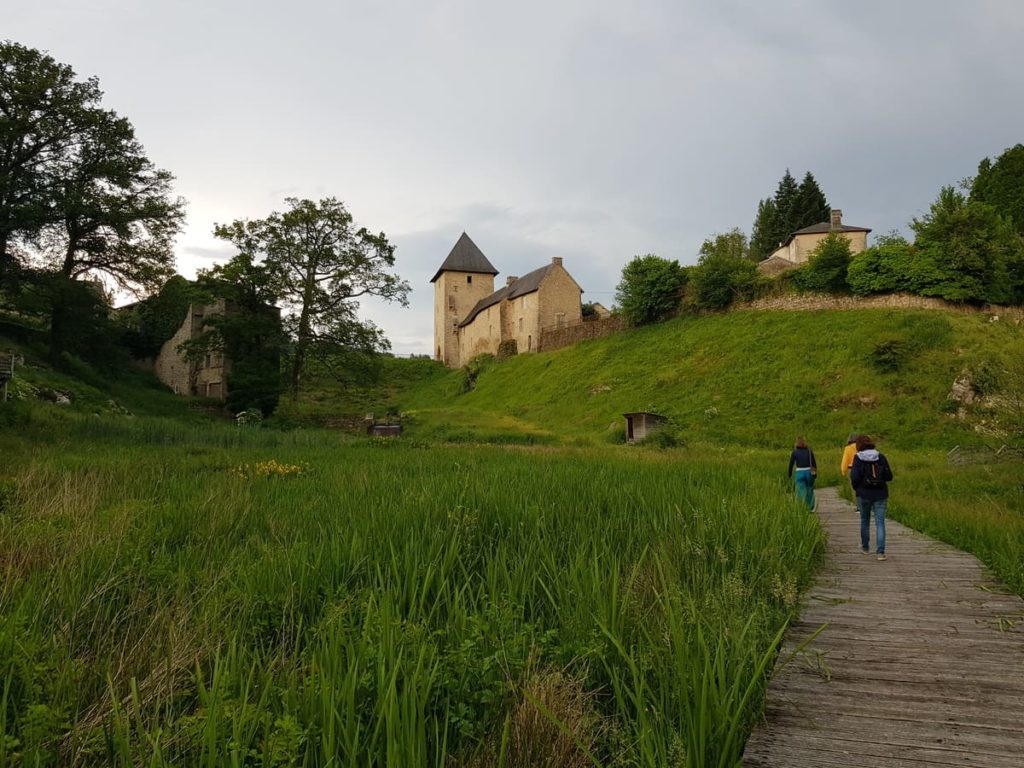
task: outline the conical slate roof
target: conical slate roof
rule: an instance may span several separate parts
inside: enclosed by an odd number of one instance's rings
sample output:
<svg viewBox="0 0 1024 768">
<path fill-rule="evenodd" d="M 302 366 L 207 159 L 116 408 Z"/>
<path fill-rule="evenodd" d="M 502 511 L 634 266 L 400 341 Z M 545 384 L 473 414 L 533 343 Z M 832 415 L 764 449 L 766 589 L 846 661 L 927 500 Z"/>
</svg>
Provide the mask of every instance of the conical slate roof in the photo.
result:
<svg viewBox="0 0 1024 768">
<path fill-rule="evenodd" d="M 443 272 L 448 271 L 466 272 L 495 275 L 499 273 L 464 231 L 430 282 L 435 282 Z"/>
</svg>

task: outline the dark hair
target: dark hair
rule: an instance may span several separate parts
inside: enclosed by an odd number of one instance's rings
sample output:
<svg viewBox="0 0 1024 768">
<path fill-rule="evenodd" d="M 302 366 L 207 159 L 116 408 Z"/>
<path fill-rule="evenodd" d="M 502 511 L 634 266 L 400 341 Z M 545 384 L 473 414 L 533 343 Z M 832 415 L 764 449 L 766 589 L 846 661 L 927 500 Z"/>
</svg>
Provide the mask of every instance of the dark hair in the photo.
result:
<svg viewBox="0 0 1024 768">
<path fill-rule="evenodd" d="M 858 451 L 866 450 L 875 448 L 875 444 L 869 435 L 861 435 L 857 437 L 856 446 Z"/>
<path fill-rule="evenodd" d="M 808 446 L 804 437 L 797 437 L 795 444 L 795 448 L 807 448 Z"/>
</svg>

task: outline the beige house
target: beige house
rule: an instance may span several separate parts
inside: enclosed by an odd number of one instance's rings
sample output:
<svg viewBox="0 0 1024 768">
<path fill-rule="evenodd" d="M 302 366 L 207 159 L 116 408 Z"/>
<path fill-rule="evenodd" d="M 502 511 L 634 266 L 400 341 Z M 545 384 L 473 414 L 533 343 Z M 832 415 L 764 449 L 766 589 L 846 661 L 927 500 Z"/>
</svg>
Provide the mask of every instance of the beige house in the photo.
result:
<svg viewBox="0 0 1024 768">
<path fill-rule="evenodd" d="M 230 372 L 230 362 L 221 351 L 211 351 L 198 361 L 188 361 L 178 346 L 202 334 L 204 318 L 215 315 L 223 315 L 226 310 L 226 301 L 220 300 L 210 305 L 190 305 L 184 321 L 176 333 L 163 344 L 159 353 L 153 362 L 153 371 L 159 380 L 172 389 L 176 394 L 204 396 L 223 400 L 227 393 L 227 377 Z"/>
<path fill-rule="evenodd" d="M 758 269 L 762 274 L 773 275 L 806 263 L 817 246 L 830 234 L 834 232 L 843 233 L 850 243 L 852 255 L 859 253 L 867 248 L 867 235 L 871 230 L 867 228 L 842 224 L 842 210 L 833 208 L 830 212 L 830 221 L 815 224 L 793 232 L 771 255 L 758 264 Z"/>
<path fill-rule="evenodd" d="M 581 323 L 582 319 L 580 296 L 583 290 L 564 268 L 560 257 L 553 258 L 551 263 L 520 277 L 510 276 L 502 288 L 494 291 L 494 278 L 498 272 L 471 239 L 463 233 L 431 281 L 435 287 L 435 357 L 449 367 L 460 367 L 476 355 L 487 353 L 496 354 L 500 344 L 514 342 L 516 352 L 537 351 L 541 329 Z"/>
</svg>

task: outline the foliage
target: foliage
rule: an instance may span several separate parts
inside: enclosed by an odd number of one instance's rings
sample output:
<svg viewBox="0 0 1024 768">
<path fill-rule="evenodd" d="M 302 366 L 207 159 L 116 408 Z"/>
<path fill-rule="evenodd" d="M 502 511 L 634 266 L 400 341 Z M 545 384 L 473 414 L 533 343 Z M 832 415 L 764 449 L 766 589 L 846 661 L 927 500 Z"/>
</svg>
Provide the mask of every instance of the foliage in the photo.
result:
<svg viewBox="0 0 1024 768">
<path fill-rule="evenodd" d="M 596 308 L 592 302 L 585 302 L 581 304 L 581 314 L 584 319 L 592 318 L 596 318 L 598 315 Z"/>
<path fill-rule="evenodd" d="M 630 324 L 639 325 L 655 322 L 669 316 L 678 309 L 686 280 L 685 274 L 677 261 L 665 259 L 652 254 L 634 257 L 623 269 L 616 291 L 616 300 L 621 314 Z"/>
<path fill-rule="evenodd" d="M 969 200 L 984 203 L 993 207 L 1005 218 L 1011 220 L 1018 233 L 1024 237 L 1024 144 L 1018 144 L 1005 150 L 994 162 L 988 158 L 983 159 L 979 165 L 978 172 L 971 184 Z"/>
<path fill-rule="evenodd" d="M 34 764 L 115 763 L 129 765 L 464 765 L 484 745 L 499 744 L 507 721 L 518 762 L 541 759 L 543 720 L 523 712 L 537 703 L 561 717 L 600 765 L 678 765 L 683 744 L 691 766 L 735 763 L 757 711 L 780 634 L 824 549 L 815 521 L 793 509 L 780 483 L 747 458 L 718 467 L 668 461 L 663 454 L 605 448 L 583 451 L 389 445 L 357 440 L 338 446 L 338 435 L 88 419 L 73 423 L 52 445 L 0 433 L 0 450 L 13 459 L 29 525 L 4 525 L 0 555 L 39 574 L 14 577 L 0 610 L 0 647 L 6 660 L 5 733 L 48 753 L 31 758 Z M 569 741 L 553 753 L 575 761 Z"/>
<path fill-rule="evenodd" d="M 723 309 L 736 300 L 749 297 L 757 278 L 756 265 L 746 257 L 747 251 L 745 237 L 737 228 L 727 233 L 717 235 L 711 240 L 706 240 L 702 245 L 697 266 L 691 271 L 691 299 L 693 306 L 699 309 Z"/>
<path fill-rule="evenodd" d="M 847 272 L 851 262 L 851 252 L 849 239 L 840 232 L 830 232 L 816 247 L 811 254 L 807 265 L 801 269 L 798 287 L 810 291 L 828 293 L 844 293 L 848 291 Z"/>
<path fill-rule="evenodd" d="M 909 353 L 908 345 L 902 338 L 888 338 L 877 342 L 873 346 L 871 352 L 871 362 L 875 369 L 883 373 L 894 373 L 902 368 Z"/>
<path fill-rule="evenodd" d="M 123 328 L 124 343 L 135 358 L 154 358 L 160 352 L 162 345 L 176 333 L 186 317 L 189 306 L 195 303 L 209 303 L 213 296 L 200 286 L 177 274 L 168 279 L 155 294 L 127 308 L 120 309 L 115 319 Z"/>
<path fill-rule="evenodd" d="M 7 118 L 0 125 L 0 223 L 0 268 L 10 281 L 13 259 L 8 248 L 17 241 L 22 259 L 38 269 L 17 273 L 20 280 L 31 279 L 47 302 L 42 312 L 50 326 L 50 362 L 58 364 L 83 318 L 75 311 L 82 293 L 69 284 L 79 280 L 108 281 L 125 290 L 153 289 L 171 274 L 173 262 L 172 242 L 184 219 L 184 201 L 171 196 L 172 175 L 149 162 L 129 120 L 99 106 L 100 93 L 96 79 L 76 83 L 73 70 L 38 52 L 12 43 L 0 43 L 0 98 Z"/>
<path fill-rule="evenodd" d="M 750 239 L 750 258 L 756 262 L 766 258 L 795 231 L 814 224 L 829 220 L 830 209 L 825 196 L 812 173 L 808 171 L 799 185 L 787 168 L 778 185 L 774 197 L 760 200 Z"/>
<path fill-rule="evenodd" d="M 1024 240 L 1007 220 L 992 206 L 976 200 L 969 201 L 963 194 L 952 187 L 944 187 L 928 213 L 912 222 L 917 255 L 913 277 L 919 293 L 956 302 L 987 302 L 999 304 L 1024 301 Z"/>
<path fill-rule="evenodd" d="M 93 78 L 78 82 L 72 68 L 37 50 L 9 41 L 0 41 L 0 101 L 3 105 L 3 117 L 0 124 L 0 184 L 0 283 L 6 282 L 15 263 L 15 241 L 31 241 L 47 226 L 59 221 L 61 212 L 54 206 L 54 197 L 59 190 L 59 168 L 97 109 L 101 96 L 97 80 Z"/>
<path fill-rule="evenodd" d="M 476 356 L 470 359 L 462 368 L 463 380 L 461 390 L 463 392 L 469 392 L 475 389 L 479 376 L 496 360 L 493 355 L 484 353 Z"/>
<path fill-rule="evenodd" d="M 287 198 L 288 209 L 284 213 L 272 212 L 267 218 L 215 226 L 215 236 L 233 243 L 247 263 L 261 265 L 283 310 L 285 327 L 292 339 L 289 383 L 293 396 L 297 395 L 308 358 L 349 350 L 369 354 L 389 347 L 380 329 L 357 317 L 359 296 L 373 296 L 407 306 L 408 284 L 390 270 L 394 265 L 394 248 L 383 233 L 374 234 L 364 227 L 356 229 L 351 215 L 340 201 L 329 197 L 316 202 L 307 199 Z"/>
<path fill-rule="evenodd" d="M 881 294 L 900 292 L 915 292 L 919 287 L 919 282 L 914 276 L 917 265 L 917 254 L 913 246 L 896 231 L 879 237 L 874 245 L 857 254 L 850 262 L 847 272 L 847 281 L 853 293 L 859 295 Z"/>
</svg>

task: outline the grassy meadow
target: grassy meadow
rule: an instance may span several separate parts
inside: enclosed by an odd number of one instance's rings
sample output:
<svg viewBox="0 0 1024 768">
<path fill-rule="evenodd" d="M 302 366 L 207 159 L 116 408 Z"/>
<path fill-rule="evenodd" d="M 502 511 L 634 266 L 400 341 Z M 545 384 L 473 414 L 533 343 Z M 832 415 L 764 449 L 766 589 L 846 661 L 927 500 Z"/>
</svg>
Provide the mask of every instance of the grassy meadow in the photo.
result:
<svg viewBox="0 0 1024 768">
<path fill-rule="evenodd" d="M 469 447 L 345 439 L 333 433 L 180 426 L 151 420 L 67 420 L 37 423 L 35 440 L 7 431 L 0 438 L 6 461 L 0 522 L 2 689 L 0 763 L 11 765 L 606 765 L 611 766 L 734 765 L 758 710 L 767 664 L 823 549 L 814 519 L 793 505 L 779 477 L 735 456 L 711 463 L 684 454 L 604 449 Z"/>
<path fill-rule="evenodd" d="M 1021 327 L 972 315 L 874 310 L 861 312 L 736 314 L 676 320 L 563 349 L 486 365 L 469 389 L 464 371 L 447 371 L 426 360 L 385 360 L 378 385 L 354 387 L 319 379 L 262 428 L 237 428 L 133 375 L 113 381 L 85 367 L 58 375 L 27 353 L 20 387 L 75 390 L 68 407 L 24 399 L 0 409 L 0 766 L 431 766 L 442 768 L 557 766 L 735 766 L 761 709 L 763 691 L 780 638 L 824 552 L 817 519 L 794 503 L 784 472 L 793 436 L 804 432 L 819 456 L 821 486 L 839 483 L 838 458 L 848 430 L 872 431 L 896 469 L 890 515 L 975 554 L 1024 595 L 1024 465 L 948 466 L 947 449 L 989 439 L 949 411 L 945 394 L 960 371 L 983 370 L 1024 337 Z M 666 450 L 622 445 L 622 411 L 653 410 L 669 415 L 679 445 Z M 388 409 L 405 412 L 407 432 L 399 441 L 374 440 L 319 428 Z M 880 368 L 874 345 L 884 342 L 895 355 Z"/>
</svg>

